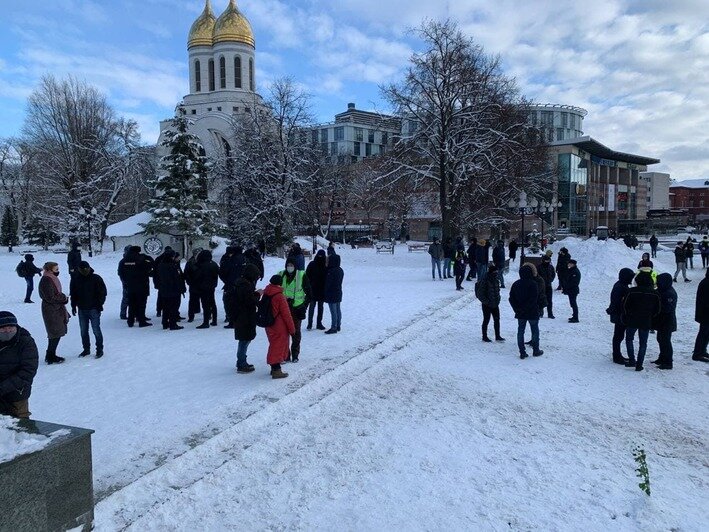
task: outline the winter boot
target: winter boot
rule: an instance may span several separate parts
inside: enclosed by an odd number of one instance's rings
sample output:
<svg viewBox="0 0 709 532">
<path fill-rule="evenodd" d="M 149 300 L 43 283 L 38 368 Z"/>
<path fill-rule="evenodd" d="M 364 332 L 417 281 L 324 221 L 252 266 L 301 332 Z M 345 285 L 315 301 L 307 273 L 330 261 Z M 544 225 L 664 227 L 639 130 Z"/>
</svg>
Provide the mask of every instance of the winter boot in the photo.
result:
<svg viewBox="0 0 709 532">
<path fill-rule="evenodd" d="M 326 335 L 336 334 L 338 332 L 336 328 L 332 328 L 326 331 L 325 332 Z"/>
<path fill-rule="evenodd" d="M 326 330 L 326 328 L 322 323 L 318 323 L 316 327 L 317 330 Z"/>
<path fill-rule="evenodd" d="M 169 329 L 170 331 L 183 330 L 184 328 L 184 327 L 177 325 L 173 325 L 175 326 L 170 326 Z"/>
<path fill-rule="evenodd" d="M 709 355 L 705 354 L 703 355 L 693 355 L 692 358 L 693 361 L 708 362 L 709 362 Z"/>
<path fill-rule="evenodd" d="M 82 358 L 88 356 L 90 353 L 90 348 L 84 348 L 82 352 L 77 356 L 80 358 Z"/>
<path fill-rule="evenodd" d="M 482 341 L 486 343 L 490 343 L 493 341 L 489 339 L 487 335 L 485 335 L 482 337 Z"/>
<path fill-rule="evenodd" d="M 153 326 L 153 324 L 147 321 L 145 321 L 140 323 L 139 322 L 139 327 L 142 328 Z"/>
<path fill-rule="evenodd" d="M 543 350 L 538 350 L 533 353 L 534 358 L 535 357 L 543 356 L 544 352 Z"/>
<path fill-rule="evenodd" d="M 248 365 L 247 365 L 240 368 L 237 368 L 237 373 L 240 374 L 248 374 L 254 372 L 255 370 L 254 366 Z"/>
<path fill-rule="evenodd" d="M 630 358 L 625 364 L 625 367 L 634 367 L 636 366 L 636 362 L 634 358 Z"/>
<path fill-rule="evenodd" d="M 622 365 L 626 366 L 629 361 L 627 358 L 620 356 L 619 357 L 615 357 L 613 358 L 613 362 L 616 364 Z"/>
<path fill-rule="evenodd" d="M 210 324 L 208 323 L 204 323 L 196 327 L 196 329 L 208 329 L 210 328 Z"/>
<path fill-rule="evenodd" d="M 521 354 L 520 352 L 520 359 L 524 359 L 528 358 L 528 356 L 526 352 L 522 352 Z"/>
<path fill-rule="evenodd" d="M 664 370 L 672 370 L 673 368 L 672 364 L 665 364 L 663 363 L 658 366 L 659 369 Z"/>
<path fill-rule="evenodd" d="M 95 358 L 98 359 L 102 358 L 104 354 L 103 348 L 97 348 Z"/>
<path fill-rule="evenodd" d="M 503 342 L 506 341 L 505 338 L 501 337 L 502 336 L 497 335 L 495 339 L 495 341 L 499 342 Z"/>
<path fill-rule="evenodd" d="M 280 379 L 287 378 L 288 374 L 282 371 L 280 364 L 272 366 L 271 373 L 272 380 L 273 379 Z"/>
</svg>

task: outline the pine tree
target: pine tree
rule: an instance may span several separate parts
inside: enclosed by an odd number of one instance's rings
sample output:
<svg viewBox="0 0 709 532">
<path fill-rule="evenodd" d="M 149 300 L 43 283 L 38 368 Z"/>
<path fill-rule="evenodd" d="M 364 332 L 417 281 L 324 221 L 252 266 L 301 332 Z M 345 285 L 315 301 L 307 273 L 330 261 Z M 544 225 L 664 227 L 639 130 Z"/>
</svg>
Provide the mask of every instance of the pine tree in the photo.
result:
<svg viewBox="0 0 709 532">
<path fill-rule="evenodd" d="M 210 237 L 218 230 L 215 222 L 216 212 L 209 208 L 206 187 L 206 180 L 208 165 L 198 138 L 188 132 L 191 122 L 187 119 L 184 107 L 178 107 L 176 117 L 172 120 L 170 129 L 166 133 L 166 139 L 161 145 L 169 149 L 170 153 L 162 158 L 160 165 L 161 173 L 151 182 L 157 194 L 149 203 L 148 211 L 152 216 L 152 220 L 144 226 L 148 233 L 164 233 L 183 236 L 183 256 L 189 253 L 189 241 L 195 237 Z"/>
<path fill-rule="evenodd" d="M 23 226 L 23 236 L 28 243 L 32 245 L 41 245 L 45 251 L 50 246 L 59 243 L 61 239 L 60 236 L 49 228 L 48 224 L 37 218 L 32 218 Z"/>
<path fill-rule="evenodd" d="M 2 220 L 0 236 L 1 244 L 8 247 L 8 252 L 13 253 L 13 246 L 19 245 L 18 232 L 18 222 L 10 206 L 6 206 L 4 212 Z"/>
</svg>

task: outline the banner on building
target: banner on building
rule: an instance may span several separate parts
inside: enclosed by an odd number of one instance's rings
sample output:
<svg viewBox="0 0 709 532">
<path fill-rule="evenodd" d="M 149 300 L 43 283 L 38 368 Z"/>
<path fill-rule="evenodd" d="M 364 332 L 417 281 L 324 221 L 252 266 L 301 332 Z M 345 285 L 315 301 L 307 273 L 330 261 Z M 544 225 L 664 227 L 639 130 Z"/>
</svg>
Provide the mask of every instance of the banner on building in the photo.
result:
<svg viewBox="0 0 709 532">
<path fill-rule="evenodd" d="M 607 199 L 607 203 L 606 210 L 609 212 L 615 212 L 616 202 L 615 203 L 616 197 L 616 188 L 615 184 L 608 184 Z"/>
</svg>

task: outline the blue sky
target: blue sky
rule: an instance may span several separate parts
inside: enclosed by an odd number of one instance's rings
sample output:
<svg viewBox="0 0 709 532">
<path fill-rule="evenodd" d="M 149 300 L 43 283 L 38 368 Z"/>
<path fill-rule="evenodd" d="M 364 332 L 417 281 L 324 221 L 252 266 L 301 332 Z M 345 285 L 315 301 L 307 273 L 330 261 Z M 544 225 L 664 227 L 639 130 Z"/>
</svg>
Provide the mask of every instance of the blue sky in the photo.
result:
<svg viewBox="0 0 709 532">
<path fill-rule="evenodd" d="M 314 110 L 320 121 L 329 121 L 352 100 L 360 108 L 386 110 L 377 85 L 399 78 L 409 56 L 421 46 L 406 30 L 426 18 L 455 18 L 466 32 L 492 52 L 501 54 L 506 71 L 516 77 L 523 92 L 536 101 L 576 105 L 589 109 L 584 131 L 614 149 L 660 158 L 664 161 L 652 169 L 671 172 L 674 179 L 709 177 L 709 4 L 704 0 L 596 0 L 592 3 L 555 0 L 239 0 L 238 5 L 251 22 L 257 39 L 257 80 L 262 93 L 272 80 L 289 74 L 313 96 Z M 108 95 L 117 112 L 138 120 L 145 142 L 156 141 L 159 120 L 171 116 L 176 103 L 187 91 L 186 38 L 190 25 L 203 8 L 204 0 L 0 0 L 0 137 L 18 134 L 22 125 L 26 98 L 44 73 L 73 74 L 98 86 Z M 212 0 L 218 16 L 229 0 Z"/>
</svg>

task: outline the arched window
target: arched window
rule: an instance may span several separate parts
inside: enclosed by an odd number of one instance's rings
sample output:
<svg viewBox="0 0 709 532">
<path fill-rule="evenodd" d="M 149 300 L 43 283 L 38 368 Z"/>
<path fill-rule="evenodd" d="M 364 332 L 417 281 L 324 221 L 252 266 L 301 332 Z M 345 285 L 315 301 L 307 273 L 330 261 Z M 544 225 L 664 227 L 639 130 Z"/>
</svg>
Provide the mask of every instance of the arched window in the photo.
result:
<svg viewBox="0 0 709 532">
<path fill-rule="evenodd" d="M 215 89 L 215 67 L 214 60 L 210 59 L 208 63 L 209 77 L 209 91 L 214 91 Z"/>
<path fill-rule="evenodd" d="M 194 64 L 195 74 L 195 88 L 196 92 L 201 92 L 201 64 L 199 60 L 196 60 Z"/>
<path fill-rule="evenodd" d="M 253 59 L 249 59 L 249 83 L 250 91 L 254 91 L 255 89 L 254 72 L 254 64 Z"/>
<path fill-rule="evenodd" d="M 240 89 L 242 88 L 242 77 L 241 60 L 241 56 L 236 56 L 234 59 L 235 83 L 235 88 Z"/>
<path fill-rule="evenodd" d="M 219 61 L 220 65 L 220 88 L 222 89 L 226 89 L 226 65 L 225 58 L 222 56 Z"/>
</svg>

